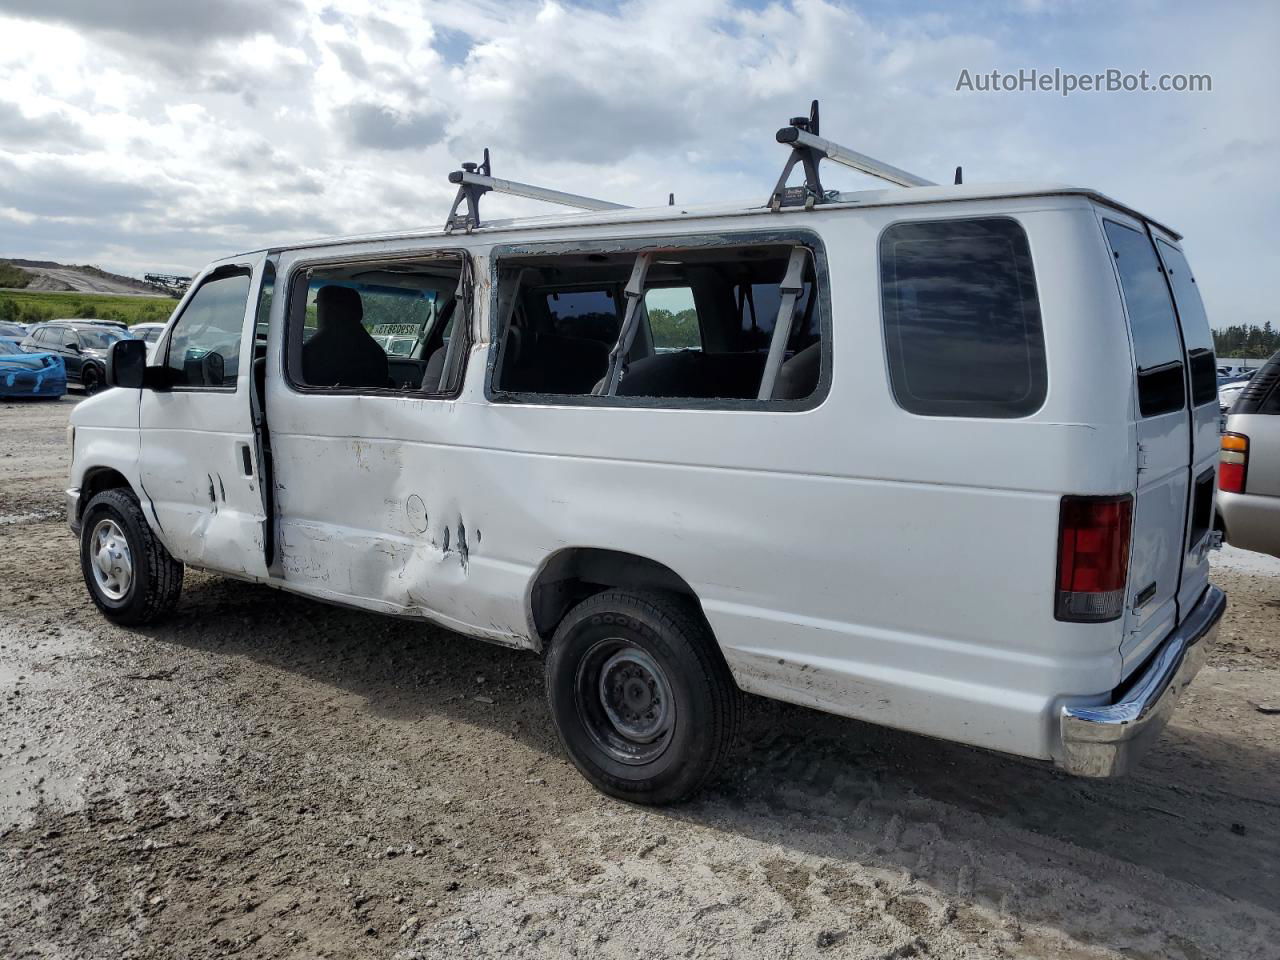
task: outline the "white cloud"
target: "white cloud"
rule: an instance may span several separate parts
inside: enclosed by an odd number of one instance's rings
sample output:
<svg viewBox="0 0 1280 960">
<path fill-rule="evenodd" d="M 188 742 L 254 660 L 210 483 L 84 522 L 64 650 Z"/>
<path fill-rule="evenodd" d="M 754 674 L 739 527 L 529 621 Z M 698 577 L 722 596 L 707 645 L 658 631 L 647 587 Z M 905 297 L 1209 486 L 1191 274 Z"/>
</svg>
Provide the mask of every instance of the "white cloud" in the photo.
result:
<svg viewBox="0 0 1280 960">
<path fill-rule="evenodd" d="M 169 0 L 0 0 L 0 253 L 90 261 L 128 270 L 193 269 L 214 255 L 297 237 L 439 224 L 453 196 L 444 174 L 492 147 L 496 174 L 638 203 L 661 204 L 670 190 L 682 201 L 764 198 L 786 156 L 771 137 L 778 126 L 820 96 L 825 134 L 934 179 L 945 180 L 960 162 L 968 180 L 1047 179 L 1090 183 L 1182 228 L 1217 322 L 1270 319 L 1271 295 L 1256 288 L 1257 276 L 1275 277 L 1277 198 L 1271 182 L 1280 136 L 1269 96 L 1280 84 L 1272 52 L 1280 16 L 1269 3 L 1238 4 L 1225 31 L 1216 9 L 1017 2 L 926 12 L 822 0 L 733 4 L 725 0 L 626 0 L 614 6 L 492 0 L 300 0 L 264 5 L 248 0 L 213 0 L 179 22 Z M 1080 71 L 1109 67 L 1213 73 L 1212 95 L 967 94 L 954 91 L 958 72 L 1055 66 Z M 490 216 L 543 209 L 529 202 L 494 196 L 484 202 Z M 834 169 L 829 186 L 862 187 L 866 180 Z"/>
</svg>

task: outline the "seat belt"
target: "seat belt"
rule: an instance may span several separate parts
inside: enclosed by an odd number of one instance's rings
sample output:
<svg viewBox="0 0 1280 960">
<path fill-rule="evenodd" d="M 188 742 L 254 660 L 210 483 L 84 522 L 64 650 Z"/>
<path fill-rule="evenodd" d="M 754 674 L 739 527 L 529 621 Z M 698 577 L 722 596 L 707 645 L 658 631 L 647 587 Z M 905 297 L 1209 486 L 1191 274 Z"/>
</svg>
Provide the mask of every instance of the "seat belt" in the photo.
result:
<svg viewBox="0 0 1280 960">
<path fill-rule="evenodd" d="M 792 248 L 786 272 L 780 285 L 781 295 L 776 321 L 762 377 L 757 399 L 770 401 L 790 337 L 796 305 L 803 290 L 803 276 L 807 250 L 800 245 Z"/>
</svg>

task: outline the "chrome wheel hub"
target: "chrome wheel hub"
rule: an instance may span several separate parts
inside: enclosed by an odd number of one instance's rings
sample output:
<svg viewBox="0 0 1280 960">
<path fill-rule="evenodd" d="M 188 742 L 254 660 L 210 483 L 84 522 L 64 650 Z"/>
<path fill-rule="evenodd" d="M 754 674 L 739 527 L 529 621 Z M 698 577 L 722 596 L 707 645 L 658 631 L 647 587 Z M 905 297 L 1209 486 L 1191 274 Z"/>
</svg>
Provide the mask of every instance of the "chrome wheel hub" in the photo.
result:
<svg viewBox="0 0 1280 960">
<path fill-rule="evenodd" d="M 90 540 L 90 565 L 98 589 L 109 599 L 119 601 L 125 597 L 133 583 L 133 568 L 130 548 L 123 530 L 115 520 L 107 518 L 98 522 L 92 532 Z"/>
</svg>

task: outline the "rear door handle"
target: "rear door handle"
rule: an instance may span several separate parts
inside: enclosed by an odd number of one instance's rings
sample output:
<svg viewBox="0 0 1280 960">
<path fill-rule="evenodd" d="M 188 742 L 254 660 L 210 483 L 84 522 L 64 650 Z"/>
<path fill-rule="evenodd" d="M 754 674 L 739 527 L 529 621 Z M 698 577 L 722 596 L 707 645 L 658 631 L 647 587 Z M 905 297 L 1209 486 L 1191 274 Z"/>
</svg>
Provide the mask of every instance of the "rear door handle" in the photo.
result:
<svg viewBox="0 0 1280 960">
<path fill-rule="evenodd" d="M 245 476 L 253 477 L 253 466 L 251 452 L 248 443 L 238 444 L 240 450 L 243 470 Z"/>
<path fill-rule="evenodd" d="M 1136 613 L 1154 598 L 1157 592 L 1157 582 L 1153 582 L 1135 595 L 1131 610 Z"/>
</svg>

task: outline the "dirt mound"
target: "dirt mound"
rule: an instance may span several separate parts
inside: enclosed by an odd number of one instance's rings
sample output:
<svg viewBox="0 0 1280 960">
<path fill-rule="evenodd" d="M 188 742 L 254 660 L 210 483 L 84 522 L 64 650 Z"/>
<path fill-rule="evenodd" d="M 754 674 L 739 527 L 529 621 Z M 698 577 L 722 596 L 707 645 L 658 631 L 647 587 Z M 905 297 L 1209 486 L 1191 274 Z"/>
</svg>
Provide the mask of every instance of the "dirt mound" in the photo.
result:
<svg viewBox="0 0 1280 960">
<path fill-rule="evenodd" d="M 33 276 L 25 289 L 36 291 L 60 291 L 125 295 L 158 296 L 171 296 L 168 292 L 153 284 L 133 278 L 108 272 L 92 265 L 66 265 L 48 261 L 16 259 L 0 259 L 0 263 L 5 263 L 20 268 Z"/>
</svg>

